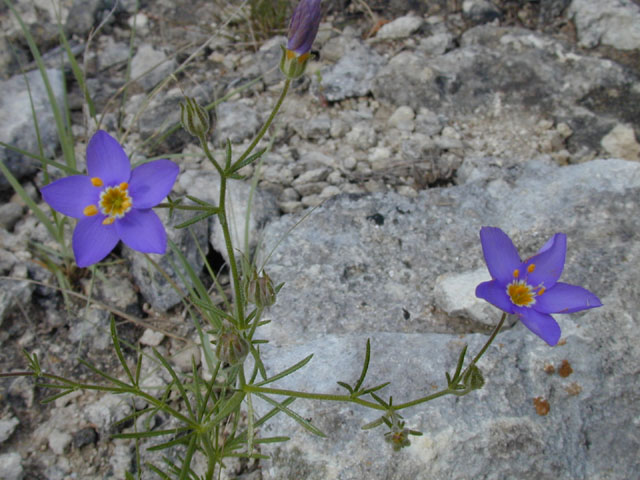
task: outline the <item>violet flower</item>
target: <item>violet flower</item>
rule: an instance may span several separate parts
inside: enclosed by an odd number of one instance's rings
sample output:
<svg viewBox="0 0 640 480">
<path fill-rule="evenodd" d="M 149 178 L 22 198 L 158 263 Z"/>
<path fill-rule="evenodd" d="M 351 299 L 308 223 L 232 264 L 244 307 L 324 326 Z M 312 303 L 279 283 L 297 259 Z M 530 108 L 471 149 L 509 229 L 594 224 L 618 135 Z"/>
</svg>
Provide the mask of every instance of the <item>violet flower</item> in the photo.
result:
<svg viewBox="0 0 640 480">
<path fill-rule="evenodd" d="M 306 55 L 311 49 L 312 44 L 317 34 L 321 17 L 321 0 L 301 0 L 295 9 L 290 22 L 288 36 L 287 50 L 295 53 L 299 56 Z"/>
<path fill-rule="evenodd" d="M 72 245 L 77 265 L 82 268 L 97 263 L 109 254 L 120 240 L 133 249 L 146 253 L 166 253 L 167 236 L 162 223 L 151 207 L 155 206 L 170 192 L 179 172 L 179 167 L 174 163 L 165 159 L 145 163 L 131 170 L 129 159 L 119 143 L 105 131 L 99 130 L 92 137 L 87 147 L 87 175 L 74 175 L 57 180 L 41 189 L 42 198 L 56 211 L 79 220 L 73 233 Z"/>
<path fill-rule="evenodd" d="M 479 284 L 476 290 L 476 296 L 485 300 L 509 314 L 516 314 L 527 328 L 551 345 L 556 345 L 561 335 L 560 327 L 550 313 L 570 313 L 601 306 L 602 304 L 597 296 L 582 287 L 558 282 L 564 267 L 566 248 L 566 235 L 561 233 L 555 234 L 532 258 L 522 261 L 510 238 L 501 229 L 494 227 L 483 227 L 480 232 L 481 240 L 485 261 L 493 280 Z"/>
</svg>

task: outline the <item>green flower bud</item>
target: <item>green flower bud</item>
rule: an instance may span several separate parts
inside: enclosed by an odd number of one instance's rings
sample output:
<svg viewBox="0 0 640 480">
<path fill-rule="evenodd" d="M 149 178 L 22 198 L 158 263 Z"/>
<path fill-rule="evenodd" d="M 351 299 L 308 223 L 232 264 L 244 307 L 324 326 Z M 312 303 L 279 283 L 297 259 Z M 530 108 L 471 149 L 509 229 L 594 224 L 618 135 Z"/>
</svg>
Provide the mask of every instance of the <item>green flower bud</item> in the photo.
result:
<svg viewBox="0 0 640 480">
<path fill-rule="evenodd" d="M 389 432 L 385 433 L 385 442 L 390 443 L 394 451 L 398 451 L 403 448 L 412 445 L 408 437 L 410 433 L 409 429 L 405 428 L 399 430 L 393 430 Z"/>
<path fill-rule="evenodd" d="M 479 389 L 483 387 L 485 382 L 484 378 L 479 368 L 475 364 L 470 366 L 469 370 L 468 370 L 463 379 L 464 384 L 468 389 L 473 390 Z"/>
<path fill-rule="evenodd" d="M 247 300 L 259 307 L 263 308 L 272 306 L 276 301 L 276 292 L 272 281 L 266 272 L 263 271 L 262 275 L 258 275 L 255 271 L 252 278 L 249 282 L 247 289 Z"/>
<path fill-rule="evenodd" d="M 301 76 L 304 72 L 310 55 L 308 52 L 301 55 L 296 54 L 293 50 L 289 50 L 282 46 L 282 54 L 280 62 L 280 69 L 285 76 L 292 80 Z"/>
<path fill-rule="evenodd" d="M 250 349 L 248 341 L 230 325 L 225 325 L 218 336 L 216 343 L 216 357 L 222 362 L 231 365 L 236 365 L 242 363 L 248 354 Z"/>
<path fill-rule="evenodd" d="M 190 134 L 198 138 L 205 137 L 208 135 L 211 128 L 211 122 L 209 112 L 197 103 L 195 99 L 191 97 L 185 97 L 185 101 L 180 103 L 181 113 L 181 123 L 183 128 Z"/>
</svg>

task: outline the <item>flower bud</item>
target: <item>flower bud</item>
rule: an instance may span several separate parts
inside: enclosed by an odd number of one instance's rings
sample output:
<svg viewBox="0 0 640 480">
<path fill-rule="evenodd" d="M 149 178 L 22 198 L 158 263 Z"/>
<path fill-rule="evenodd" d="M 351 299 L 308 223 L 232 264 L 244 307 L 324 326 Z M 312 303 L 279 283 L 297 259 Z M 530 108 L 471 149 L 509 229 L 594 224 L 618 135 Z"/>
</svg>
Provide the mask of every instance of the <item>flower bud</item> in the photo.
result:
<svg viewBox="0 0 640 480">
<path fill-rule="evenodd" d="M 470 366 L 469 370 L 467 372 L 464 376 L 463 381 L 466 387 L 470 390 L 474 390 L 479 389 L 483 387 L 485 382 L 484 378 L 479 368 L 475 364 Z"/>
<path fill-rule="evenodd" d="M 398 451 L 403 448 L 411 445 L 409 438 L 410 431 L 406 427 L 401 429 L 395 429 L 385 434 L 385 442 L 390 443 L 394 451 Z"/>
<path fill-rule="evenodd" d="M 301 0 L 294 11 L 289 25 L 288 40 L 286 48 L 283 47 L 283 52 L 280 63 L 280 68 L 284 75 L 291 79 L 297 78 L 303 74 L 305 70 L 312 44 L 317 34 L 321 17 L 321 0 Z"/>
<path fill-rule="evenodd" d="M 261 308 L 272 306 L 276 301 L 276 293 L 271 279 L 266 272 L 263 271 L 262 275 L 258 275 L 255 271 L 252 278 L 249 282 L 247 289 L 247 300 L 252 303 Z"/>
<path fill-rule="evenodd" d="M 222 362 L 230 365 L 234 365 L 242 363 L 250 351 L 248 341 L 230 325 L 225 325 L 218 336 L 216 343 L 216 357 Z"/>
<path fill-rule="evenodd" d="M 180 103 L 181 113 L 181 123 L 183 128 L 192 135 L 199 138 L 208 136 L 211 126 L 210 116 L 208 111 L 197 103 L 195 99 L 191 97 L 185 97 L 185 101 Z"/>
</svg>

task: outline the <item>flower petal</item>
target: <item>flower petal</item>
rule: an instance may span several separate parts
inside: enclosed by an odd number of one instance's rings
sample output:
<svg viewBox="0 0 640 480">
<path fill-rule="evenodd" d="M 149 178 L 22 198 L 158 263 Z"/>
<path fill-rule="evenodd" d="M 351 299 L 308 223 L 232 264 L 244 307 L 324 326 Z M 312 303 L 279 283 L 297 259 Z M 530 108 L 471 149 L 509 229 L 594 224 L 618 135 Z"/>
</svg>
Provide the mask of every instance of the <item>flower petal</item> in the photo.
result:
<svg viewBox="0 0 640 480">
<path fill-rule="evenodd" d="M 40 191 L 45 202 L 49 204 L 53 209 L 65 215 L 76 218 L 84 218 L 83 209 L 89 205 L 98 205 L 100 190 L 92 185 L 89 177 L 84 175 L 76 175 L 62 178 L 42 187 Z"/>
<path fill-rule="evenodd" d="M 122 218 L 115 221 L 115 225 L 119 236 L 126 245 L 135 250 L 145 253 L 151 253 L 164 254 L 166 250 L 167 240 L 166 232 L 162 223 L 158 216 L 150 209 L 133 209 Z"/>
<path fill-rule="evenodd" d="M 539 312 L 532 308 L 522 307 L 516 307 L 515 309 L 517 314 L 524 325 L 535 334 L 541 338 L 551 346 L 557 345 L 561 335 L 561 330 L 559 326 L 552 316 L 548 314 Z"/>
<path fill-rule="evenodd" d="M 143 209 L 151 208 L 161 202 L 171 190 L 179 172 L 179 168 L 173 161 L 162 159 L 140 165 L 132 170 L 129 182 L 129 193 L 133 201 L 134 208 Z"/>
<path fill-rule="evenodd" d="M 81 219 L 78 223 L 73 234 L 72 243 L 77 265 L 80 267 L 87 267 L 100 261 L 108 255 L 118 243 L 119 237 L 113 225 L 103 225 L 102 222 L 106 217 L 101 214 Z"/>
<path fill-rule="evenodd" d="M 129 181 L 131 168 L 129 159 L 118 141 L 103 130 L 98 130 L 92 137 L 87 147 L 87 168 L 89 177 L 97 177 L 101 179 L 105 185 L 110 186 Z"/>
<path fill-rule="evenodd" d="M 508 313 L 514 313 L 514 306 L 509 297 L 504 287 L 496 279 L 491 281 L 480 283 L 476 288 L 476 296 L 485 300 L 500 309 Z"/>
<path fill-rule="evenodd" d="M 293 14 L 289 26 L 287 49 L 294 51 L 300 56 L 310 51 L 313 42 L 317 34 L 321 17 L 321 0 L 301 0 Z"/>
<path fill-rule="evenodd" d="M 524 273 L 529 265 L 535 265 L 535 270 L 528 274 L 528 278 L 527 283 L 533 286 L 543 285 L 547 289 L 552 288 L 560 277 L 564 267 L 566 252 L 566 234 L 558 233 L 553 236 L 551 240 L 546 243 L 539 253 L 523 262 L 522 272 Z M 552 241 L 551 245 L 548 244 Z"/>
<path fill-rule="evenodd" d="M 541 295 L 536 298 L 536 302 L 534 306 L 535 310 L 542 313 L 571 313 L 583 310 L 602 306 L 601 302 L 597 296 L 582 287 L 561 282 L 557 282 L 551 289 L 547 290 Z"/>
<path fill-rule="evenodd" d="M 517 250 L 510 239 L 501 229 L 494 227 L 483 227 L 480 232 L 480 236 L 485 260 L 488 269 L 493 279 L 498 280 L 501 284 L 505 285 L 512 280 L 514 270 L 520 266 L 521 260 Z"/>
</svg>

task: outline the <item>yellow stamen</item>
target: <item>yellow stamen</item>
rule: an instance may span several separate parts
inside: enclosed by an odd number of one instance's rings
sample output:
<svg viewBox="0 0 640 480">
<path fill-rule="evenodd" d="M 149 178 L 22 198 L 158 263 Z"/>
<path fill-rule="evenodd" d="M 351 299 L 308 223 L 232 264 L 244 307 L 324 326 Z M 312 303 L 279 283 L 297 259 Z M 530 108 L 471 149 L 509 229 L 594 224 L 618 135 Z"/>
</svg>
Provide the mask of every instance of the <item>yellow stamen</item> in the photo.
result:
<svg viewBox="0 0 640 480">
<path fill-rule="evenodd" d="M 128 185 L 125 181 L 119 185 L 114 187 L 108 187 L 101 192 L 99 205 L 101 212 L 109 217 L 122 218 L 132 207 L 132 200 L 127 190 Z"/>
<path fill-rule="evenodd" d="M 93 216 L 97 214 L 98 212 L 98 210 L 96 206 L 94 205 L 87 205 L 83 210 L 83 214 L 86 216 Z"/>
<path fill-rule="evenodd" d="M 545 291 L 546 289 L 543 287 L 542 287 L 538 290 L 537 295 L 538 296 L 542 295 Z"/>
<path fill-rule="evenodd" d="M 96 187 L 98 187 L 103 186 L 103 182 L 100 178 L 96 177 L 92 177 L 91 180 L 92 185 Z"/>
<path fill-rule="evenodd" d="M 115 222 L 115 218 L 113 217 L 108 217 L 104 219 L 102 223 L 104 225 L 110 225 L 114 223 Z"/>
<path fill-rule="evenodd" d="M 524 281 L 520 280 L 521 281 L 515 281 L 511 283 L 507 286 L 507 292 L 513 304 L 519 306 L 523 306 L 528 307 L 535 303 L 535 298 L 536 294 L 533 290 L 531 286 Z"/>
<path fill-rule="evenodd" d="M 514 278 L 518 278 L 519 276 L 519 270 L 517 269 L 516 268 L 513 272 L 513 276 Z"/>
<path fill-rule="evenodd" d="M 527 268 L 528 273 L 533 273 L 533 271 L 534 271 L 536 267 L 535 264 L 530 264 Z"/>
</svg>

